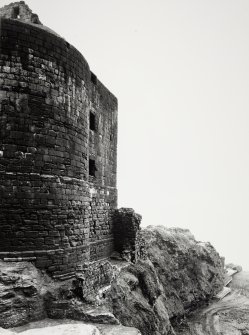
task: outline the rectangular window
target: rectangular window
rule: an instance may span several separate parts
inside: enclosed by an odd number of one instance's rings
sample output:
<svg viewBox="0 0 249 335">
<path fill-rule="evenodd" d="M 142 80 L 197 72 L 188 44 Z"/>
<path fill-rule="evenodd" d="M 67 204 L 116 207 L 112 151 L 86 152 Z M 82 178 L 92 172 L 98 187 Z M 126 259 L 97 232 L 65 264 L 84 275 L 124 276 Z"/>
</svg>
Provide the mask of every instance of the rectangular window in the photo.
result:
<svg viewBox="0 0 249 335">
<path fill-rule="evenodd" d="M 97 169 L 96 170 L 95 160 L 91 159 L 89 159 L 89 176 L 96 177 L 96 173 Z"/>
<path fill-rule="evenodd" d="M 89 117 L 89 128 L 94 131 L 96 130 L 96 118 L 94 113 L 92 112 L 90 112 Z"/>
</svg>

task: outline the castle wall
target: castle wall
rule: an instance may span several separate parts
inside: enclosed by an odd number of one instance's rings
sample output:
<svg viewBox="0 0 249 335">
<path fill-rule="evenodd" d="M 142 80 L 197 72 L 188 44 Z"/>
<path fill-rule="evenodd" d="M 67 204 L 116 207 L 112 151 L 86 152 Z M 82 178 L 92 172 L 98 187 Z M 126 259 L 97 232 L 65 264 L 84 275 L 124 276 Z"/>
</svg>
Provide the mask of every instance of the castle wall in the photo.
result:
<svg viewBox="0 0 249 335">
<path fill-rule="evenodd" d="M 99 81 L 91 72 L 87 63 L 81 54 L 72 46 L 61 38 L 37 26 L 10 19 L 0 18 L 0 25 L 0 181 L 0 258 L 11 259 L 32 259 L 38 267 L 46 269 L 55 276 L 62 276 L 74 271 L 83 262 L 99 260 L 109 256 L 113 247 L 112 222 L 111 215 L 117 204 L 116 177 L 117 117 L 117 100 Z"/>
</svg>

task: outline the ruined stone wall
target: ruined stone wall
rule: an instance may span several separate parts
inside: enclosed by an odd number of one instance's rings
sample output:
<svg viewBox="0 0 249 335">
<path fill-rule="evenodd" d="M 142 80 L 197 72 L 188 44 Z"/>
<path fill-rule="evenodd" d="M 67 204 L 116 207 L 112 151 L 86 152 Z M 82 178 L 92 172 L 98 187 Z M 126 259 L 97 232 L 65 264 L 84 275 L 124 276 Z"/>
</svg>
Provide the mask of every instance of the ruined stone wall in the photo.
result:
<svg viewBox="0 0 249 335">
<path fill-rule="evenodd" d="M 0 18 L 0 25 L 0 198 L 0 258 L 33 260 L 37 267 L 46 269 L 55 276 L 66 276 L 74 271 L 83 262 L 101 259 L 110 255 L 113 247 L 112 225 L 111 214 L 117 203 L 116 178 L 117 114 L 117 100 L 99 81 L 91 71 L 83 56 L 72 46 L 61 38 L 37 26 L 6 18 Z"/>
<path fill-rule="evenodd" d="M 137 214 L 133 209 L 129 208 L 121 208 L 114 211 L 113 216 L 113 224 L 114 242 L 114 246 L 115 252 L 119 254 L 122 259 L 135 263 L 138 259 L 142 259 L 146 256 L 145 253 L 145 244 L 144 240 L 141 235 L 141 231 L 140 224 L 142 219 L 141 215 Z"/>
<path fill-rule="evenodd" d="M 1 8 L 0 9 L 0 13 L 1 17 L 3 17 L 13 19 L 19 19 L 26 22 L 30 22 L 36 24 L 41 24 L 41 23 L 37 15 L 33 13 L 25 3 L 24 1 L 19 1 L 21 2 L 14 2 L 7 5 Z"/>
<path fill-rule="evenodd" d="M 114 270 L 113 266 L 110 262 L 106 261 L 101 261 L 97 262 L 91 262 L 80 267 L 76 275 L 76 279 L 73 283 L 76 290 L 79 296 L 85 300 L 88 301 L 95 298 L 101 292 L 99 288 L 105 288 L 110 285 L 114 275 Z"/>
</svg>

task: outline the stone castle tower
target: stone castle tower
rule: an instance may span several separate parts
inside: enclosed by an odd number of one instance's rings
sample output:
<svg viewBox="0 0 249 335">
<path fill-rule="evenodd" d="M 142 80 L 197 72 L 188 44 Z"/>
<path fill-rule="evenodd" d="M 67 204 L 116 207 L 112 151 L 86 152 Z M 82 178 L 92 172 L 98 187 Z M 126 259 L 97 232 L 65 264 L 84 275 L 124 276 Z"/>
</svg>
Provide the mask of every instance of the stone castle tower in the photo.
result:
<svg viewBox="0 0 249 335">
<path fill-rule="evenodd" d="M 89 65 L 79 51 L 55 33 L 42 25 L 37 15 L 33 14 L 24 2 L 20 1 L 4 7 L 0 10 L 0 197 L 0 258 L 8 261 L 31 260 L 38 268 L 45 269 L 56 278 L 66 278 L 75 272 L 79 265 L 87 262 L 101 260 L 110 256 L 113 249 L 112 214 L 117 204 L 116 174 L 117 138 L 117 100 L 90 70 Z"/>
</svg>

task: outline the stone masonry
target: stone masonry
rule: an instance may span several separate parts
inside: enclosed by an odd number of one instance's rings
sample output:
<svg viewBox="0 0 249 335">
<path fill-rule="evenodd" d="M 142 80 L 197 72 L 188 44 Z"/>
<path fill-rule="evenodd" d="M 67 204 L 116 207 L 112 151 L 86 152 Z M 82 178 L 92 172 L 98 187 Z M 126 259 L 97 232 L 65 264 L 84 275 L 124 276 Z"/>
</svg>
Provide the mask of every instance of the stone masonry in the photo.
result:
<svg viewBox="0 0 249 335">
<path fill-rule="evenodd" d="M 114 211 L 113 216 L 113 225 L 114 241 L 114 245 L 115 253 L 118 253 L 122 259 L 135 263 L 137 260 L 145 257 L 145 243 L 141 235 L 141 231 L 140 224 L 142 219 L 141 215 L 135 213 L 133 209 L 129 208 L 121 208 Z"/>
<path fill-rule="evenodd" d="M 3 7 L 0 9 L 1 17 L 7 18 L 10 19 L 19 19 L 23 21 L 28 23 L 41 24 L 37 14 L 34 14 L 25 3 L 24 1 L 19 1 L 21 2 L 12 3 Z"/>
<path fill-rule="evenodd" d="M 38 268 L 45 269 L 56 278 L 67 278 L 75 273 L 81 264 L 99 261 L 110 256 L 113 250 L 112 215 L 117 205 L 116 174 L 117 139 L 117 100 L 90 70 L 89 65 L 81 54 L 73 46 L 41 24 L 37 15 L 32 13 L 26 4 L 22 1 L 11 4 L 0 9 L 0 233 L 0 258 L 9 261 L 17 261 L 26 260 L 33 261 Z"/>
</svg>

